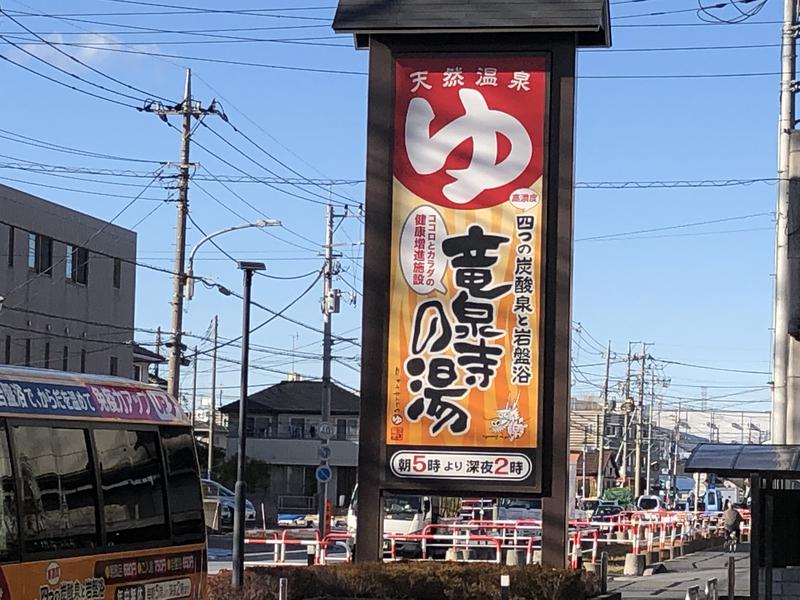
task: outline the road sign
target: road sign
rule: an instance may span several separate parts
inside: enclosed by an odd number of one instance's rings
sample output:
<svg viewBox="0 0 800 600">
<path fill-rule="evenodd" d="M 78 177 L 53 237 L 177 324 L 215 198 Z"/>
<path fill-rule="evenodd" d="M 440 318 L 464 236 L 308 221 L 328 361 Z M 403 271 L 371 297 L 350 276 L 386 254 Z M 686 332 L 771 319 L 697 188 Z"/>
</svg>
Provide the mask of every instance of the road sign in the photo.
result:
<svg viewBox="0 0 800 600">
<path fill-rule="evenodd" d="M 321 465 L 317 467 L 315 475 L 317 480 L 321 483 L 325 483 L 329 482 L 332 477 L 332 470 L 330 466 L 326 465 Z"/>
<path fill-rule="evenodd" d="M 319 423 L 317 430 L 318 437 L 323 440 L 330 440 L 335 434 L 335 426 L 330 422 L 324 422 Z"/>
<path fill-rule="evenodd" d="M 332 452 L 331 446 L 326 444 L 318 446 L 318 458 L 322 461 L 327 461 L 330 459 Z"/>
</svg>

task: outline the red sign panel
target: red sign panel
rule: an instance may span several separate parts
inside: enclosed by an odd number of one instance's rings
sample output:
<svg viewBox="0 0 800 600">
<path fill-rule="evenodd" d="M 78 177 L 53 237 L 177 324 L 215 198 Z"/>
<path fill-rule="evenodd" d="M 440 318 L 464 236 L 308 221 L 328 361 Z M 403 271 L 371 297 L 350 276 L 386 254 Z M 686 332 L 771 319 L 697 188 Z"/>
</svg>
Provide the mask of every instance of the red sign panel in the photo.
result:
<svg viewBox="0 0 800 600">
<path fill-rule="evenodd" d="M 529 189 L 542 177 L 544 161 L 544 97 L 547 76 L 544 57 L 523 58 L 475 58 L 398 59 L 396 72 L 395 149 L 394 176 L 411 192 L 433 204 L 456 209 L 476 209 L 490 207 L 507 201 L 515 191 Z"/>
</svg>

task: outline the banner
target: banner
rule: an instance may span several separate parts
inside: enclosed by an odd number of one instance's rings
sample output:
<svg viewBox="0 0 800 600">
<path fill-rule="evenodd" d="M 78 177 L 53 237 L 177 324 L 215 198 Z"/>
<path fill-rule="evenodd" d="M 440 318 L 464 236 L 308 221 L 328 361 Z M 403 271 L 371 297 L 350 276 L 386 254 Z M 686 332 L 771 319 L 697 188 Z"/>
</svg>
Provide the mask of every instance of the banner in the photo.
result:
<svg viewBox="0 0 800 600">
<path fill-rule="evenodd" d="M 188 422 L 188 417 L 180 404 L 165 392 L 158 389 L 128 386 L 95 384 L 73 385 L 28 381 L 0 380 L 0 414 L 9 414 L 110 419 L 126 421 L 173 422 Z"/>
<path fill-rule="evenodd" d="M 545 163 L 547 64 L 542 56 L 516 57 L 399 58 L 396 62 L 394 142 L 386 434 L 389 468 L 396 477 L 459 479 L 482 476 L 493 480 L 524 481 L 532 472 L 531 458 L 539 442 L 541 331 L 543 288 L 543 178 Z"/>
</svg>

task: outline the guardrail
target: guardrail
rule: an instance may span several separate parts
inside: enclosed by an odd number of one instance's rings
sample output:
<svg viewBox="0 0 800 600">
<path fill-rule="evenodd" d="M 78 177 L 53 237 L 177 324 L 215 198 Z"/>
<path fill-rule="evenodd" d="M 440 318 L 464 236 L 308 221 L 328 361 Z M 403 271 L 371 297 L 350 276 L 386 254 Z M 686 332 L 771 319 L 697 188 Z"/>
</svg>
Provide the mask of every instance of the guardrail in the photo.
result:
<svg viewBox="0 0 800 600">
<path fill-rule="evenodd" d="M 541 550 L 542 524 L 540 520 L 494 521 L 488 520 L 471 520 L 428 525 L 418 532 L 386 534 L 384 538 L 386 560 L 411 559 L 410 553 L 424 560 L 437 559 L 493 563 L 530 564 L 538 561 L 537 552 Z M 614 547 L 633 555 L 655 554 L 658 559 L 682 554 L 686 544 L 700 538 L 710 538 L 721 535 L 724 531 L 721 513 L 653 513 L 629 512 L 609 520 L 597 521 L 571 521 L 569 525 L 569 540 L 568 555 L 571 567 L 578 569 L 585 561 L 599 565 L 602 552 Z M 287 563 L 287 548 L 307 548 L 309 564 L 325 564 L 352 560 L 355 538 L 353 534 L 333 532 L 320 539 L 318 531 L 314 531 L 314 537 L 300 537 L 288 530 L 261 537 L 250 536 L 245 542 L 249 544 L 262 544 L 273 549 L 273 564 Z M 749 514 L 745 523 L 749 530 Z"/>
</svg>

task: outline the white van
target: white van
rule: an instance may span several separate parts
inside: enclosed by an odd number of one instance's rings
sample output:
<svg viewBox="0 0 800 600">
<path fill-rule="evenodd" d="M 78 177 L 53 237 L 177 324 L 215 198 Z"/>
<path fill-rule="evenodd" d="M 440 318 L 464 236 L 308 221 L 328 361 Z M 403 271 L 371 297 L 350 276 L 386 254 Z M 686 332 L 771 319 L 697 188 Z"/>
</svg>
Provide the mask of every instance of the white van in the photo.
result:
<svg viewBox="0 0 800 600">
<path fill-rule="evenodd" d="M 638 511 L 655 512 L 666 510 L 666 507 L 662 499 L 658 496 L 649 495 L 651 496 L 640 496 L 636 505 Z"/>
</svg>

